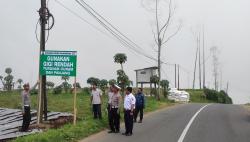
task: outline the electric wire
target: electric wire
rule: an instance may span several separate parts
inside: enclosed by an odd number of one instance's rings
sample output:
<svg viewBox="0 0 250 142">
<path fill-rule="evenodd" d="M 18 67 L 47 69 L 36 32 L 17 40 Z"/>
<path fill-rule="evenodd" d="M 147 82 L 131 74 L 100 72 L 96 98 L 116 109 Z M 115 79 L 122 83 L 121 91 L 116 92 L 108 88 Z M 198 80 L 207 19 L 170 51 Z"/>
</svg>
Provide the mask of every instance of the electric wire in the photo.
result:
<svg viewBox="0 0 250 142">
<path fill-rule="evenodd" d="M 100 14 L 97 12 L 88 4 L 83 0 L 75 0 L 78 5 L 80 6 L 90 15 L 103 27 L 118 41 L 124 46 L 128 48 L 129 48 L 130 51 L 133 51 L 145 57 L 154 61 L 158 61 L 157 59 L 151 56 L 146 54 L 143 50 L 143 48 L 138 45 L 130 39 L 107 20 Z M 110 37 L 109 35 L 98 28 L 83 18 L 78 14 L 72 10 L 67 7 L 63 4 L 57 0 L 55 0 L 55 1 L 67 10 L 76 16 L 81 19 L 100 32 Z M 181 69 L 185 72 L 189 74 L 191 72 L 184 68 L 185 67 L 180 66 Z M 175 64 L 173 64 L 161 61 L 161 63 L 167 65 L 171 66 L 175 66 Z"/>
<path fill-rule="evenodd" d="M 138 50 L 139 46 L 136 44 L 135 46 L 135 43 L 123 34 L 109 22 L 108 23 L 106 19 L 101 16 L 101 18 L 100 20 L 100 18 L 96 17 L 99 15 L 101 15 L 95 11 L 93 12 L 92 13 L 93 9 L 94 8 L 88 8 L 91 6 L 87 5 L 88 6 L 84 5 L 87 3 L 82 4 L 79 0 L 74 0 L 82 7 L 93 17 L 106 29 L 117 38 L 128 46 L 137 53 L 142 55 L 152 60 L 158 61 L 157 60 L 157 59 L 142 52 L 142 48 L 140 46 L 140 50 Z M 104 21 L 110 25 L 113 29 L 112 29 L 103 22 L 101 19 L 102 19 L 105 19 Z"/>
</svg>

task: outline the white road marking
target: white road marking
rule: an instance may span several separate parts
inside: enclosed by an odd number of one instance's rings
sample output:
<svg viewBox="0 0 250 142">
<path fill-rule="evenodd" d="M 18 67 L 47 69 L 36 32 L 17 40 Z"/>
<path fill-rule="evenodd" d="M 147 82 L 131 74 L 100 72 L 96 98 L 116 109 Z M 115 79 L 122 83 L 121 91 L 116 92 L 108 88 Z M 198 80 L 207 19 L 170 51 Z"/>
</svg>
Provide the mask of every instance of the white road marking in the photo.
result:
<svg viewBox="0 0 250 142">
<path fill-rule="evenodd" d="M 178 140 L 178 142 L 183 142 L 184 139 L 191 125 L 200 112 L 206 107 L 210 105 L 211 104 L 208 104 L 204 106 L 198 110 L 190 120 L 188 124 L 186 126 Z"/>
</svg>

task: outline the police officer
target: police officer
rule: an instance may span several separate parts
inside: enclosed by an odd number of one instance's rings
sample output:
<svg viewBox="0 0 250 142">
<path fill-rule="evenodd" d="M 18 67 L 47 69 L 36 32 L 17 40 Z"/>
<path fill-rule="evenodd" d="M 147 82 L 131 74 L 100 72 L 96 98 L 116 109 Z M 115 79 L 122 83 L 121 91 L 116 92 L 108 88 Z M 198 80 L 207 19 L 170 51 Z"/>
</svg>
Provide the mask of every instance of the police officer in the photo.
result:
<svg viewBox="0 0 250 142">
<path fill-rule="evenodd" d="M 121 94 L 120 96 L 119 90 L 121 89 L 118 85 L 114 85 L 113 90 L 113 94 L 111 98 L 111 105 L 110 103 L 111 109 L 111 123 L 110 128 L 111 130 L 107 133 L 119 133 L 120 131 L 120 110 L 122 99 Z"/>
<path fill-rule="evenodd" d="M 124 134 L 123 132 L 123 135 L 130 136 L 133 134 L 133 114 L 135 107 L 136 100 L 132 93 L 132 89 L 131 87 L 127 87 L 126 90 L 126 94 L 124 100 L 124 114 L 125 128 L 126 130 Z"/>
<path fill-rule="evenodd" d="M 136 99 L 135 111 L 134 116 L 134 122 L 137 122 L 137 117 L 140 112 L 140 121 L 137 123 L 142 123 L 143 115 L 143 110 L 145 107 L 145 102 L 144 95 L 142 91 L 142 88 L 139 88 L 137 93 L 135 97 Z"/>
<path fill-rule="evenodd" d="M 26 84 L 24 84 L 23 87 L 24 89 L 21 94 L 23 109 L 22 113 L 23 117 L 23 121 L 22 126 L 20 131 L 24 132 L 29 130 L 28 129 L 30 124 L 31 118 L 30 107 L 31 103 L 30 98 L 30 87 L 28 83 Z"/>
</svg>

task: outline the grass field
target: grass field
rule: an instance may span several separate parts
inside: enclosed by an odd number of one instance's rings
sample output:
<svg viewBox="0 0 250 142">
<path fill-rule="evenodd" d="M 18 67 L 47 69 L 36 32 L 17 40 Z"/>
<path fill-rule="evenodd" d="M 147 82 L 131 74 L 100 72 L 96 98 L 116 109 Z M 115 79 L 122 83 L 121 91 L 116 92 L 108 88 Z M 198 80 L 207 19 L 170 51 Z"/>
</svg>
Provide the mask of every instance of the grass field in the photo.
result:
<svg viewBox="0 0 250 142">
<path fill-rule="evenodd" d="M 19 142 L 57 142 L 76 141 L 92 134 L 100 131 L 108 127 L 107 120 L 107 113 L 105 109 L 107 105 L 105 103 L 102 105 L 103 119 L 101 120 L 93 120 L 91 109 L 90 100 L 89 94 L 85 93 L 78 93 L 77 96 L 77 108 L 78 112 L 77 121 L 77 125 L 68 124 L 58 129 L 52 129 L 45 131 L 47 132 L 27 136 L 15 139 L 14 141 Z M 48 111 L 73 112 L 73 94 L 62 94 L 58 95 L 48 94 Z M 21 103 L 20 92 L 15 91 L 10 93 L 4 92 L 0 92 L 0 107 L 17 108 L 21 109 Z M 146 107 L 145 112 L 153 111 L 163 107 L 169 106 L 174 104 L 162 98 L 161 101 L 157 101 L 152 97 L 147 97 L 146 102 Z M 32 94 L 31 98 L 32 102 L 32 109 L 36 109 L 37 96 Z M 107 102 L 107 98 L 105 95 L 103 102 Z M 123 116 L 123 114 L 120 115 Z"/>
<path fill-rule="evenodd" d="M 203 97 L 203 90 L 199 90 L 187 89 L 188 90 L 184 90 L 187 91 L 190 95 L 190 102 L 193 103 L 213 103 L 215 102 L 206 99 L 204 95 Z"/>
</svg>

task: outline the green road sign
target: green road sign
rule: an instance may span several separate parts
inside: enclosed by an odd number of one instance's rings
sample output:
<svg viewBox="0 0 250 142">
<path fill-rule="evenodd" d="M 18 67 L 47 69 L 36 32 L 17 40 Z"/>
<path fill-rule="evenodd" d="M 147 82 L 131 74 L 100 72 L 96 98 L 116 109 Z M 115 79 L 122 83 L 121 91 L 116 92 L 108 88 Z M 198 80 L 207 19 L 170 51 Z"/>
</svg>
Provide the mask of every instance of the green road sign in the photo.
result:
<svg viewBox="0 0 250 142">
<path fill-rule="evenodd" d="M 55 51 L 48 50 L 41 52 L 40 59 L 40 75 L 57 76 L 76 76 L 77 57 L 77 52 L 75 51 Z"/>
</svg>

